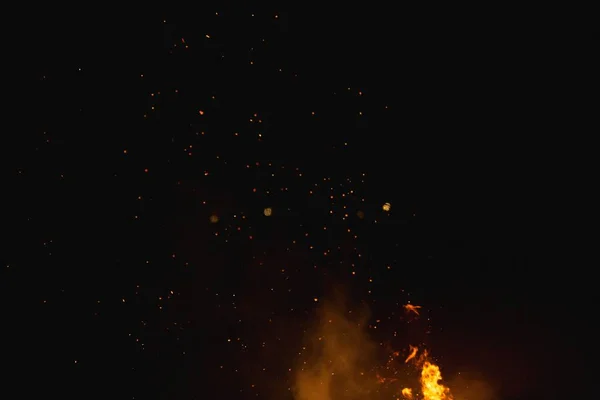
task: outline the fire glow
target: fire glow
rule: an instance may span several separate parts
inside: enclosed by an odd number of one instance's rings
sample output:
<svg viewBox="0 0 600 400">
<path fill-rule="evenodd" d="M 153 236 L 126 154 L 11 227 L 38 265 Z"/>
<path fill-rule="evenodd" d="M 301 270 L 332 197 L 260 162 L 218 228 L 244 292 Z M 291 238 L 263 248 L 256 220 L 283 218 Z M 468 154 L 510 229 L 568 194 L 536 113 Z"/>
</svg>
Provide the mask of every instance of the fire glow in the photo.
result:
<svg viewBox="0 0 600 400">
<path fill-rule="evenodd" d="M 441 384 L 442 377 L 441 372 L 439 367 L 427 360 L 428 358 L 426 351 L 420 359 L 415 358 L 418 348 L 410 345 L 411 353 L 406 362 L 417 359 L 416 364 L 420 367 L 421 371 L 420 376 L 421 393 L 424 400 L 454 400 L 449 388 Z M 411 388 L 403 388 L 401 392 L 403 397 L 410 400 L 413 399 L 413 392 Z"/>
<path fill-rule="evenodd" d="M 405 359 L 405 363 L 413 363 L 420 371 L 419 384 L 420 382 L 420 398 L 418 395 L 414 396 L 412 388 L 405 387 L 401 389 L 399 394 L 405 399 L 410 400 L 420 399 L 427 400 L 454 400 L 449 388 L 441 384 L 442 377 L 440 369 L 437 365 L 429 361 L 428 353 L 425 351 L 417 358 L 418 347 L 409 345 L 409 356 Z M 394 382 L 394 379 L 379 377 L 379 383 Z M 394 356 L 400 355 L 396 352 Z"/>
<path fill-rule="evenodd" d="M 380 367 L 372 367 L 380 349 L 365 332 L 368 322 L 368 311 L 356 312 L 349 311 L 342 303 L 324 302 L 319 312 L 318 319 L 319 323 L 314 332 L 307 332 L 309 340 L 300 353 L 301 359 L 296 375 L 294 393 L 296 400 L 377 400 L 381 399 L 410 400 L 456 400 L 449 388 L 441 383 L 442 376 L 439 366 L 433 363 L 426 351 L 410 344 L 402 357 L 399 351 L 391 351 L 387 363 Z M 409 305 L 404 307 L 406 312 L 415 317 L 419 317 L 418 306 Z"/>
</svg>

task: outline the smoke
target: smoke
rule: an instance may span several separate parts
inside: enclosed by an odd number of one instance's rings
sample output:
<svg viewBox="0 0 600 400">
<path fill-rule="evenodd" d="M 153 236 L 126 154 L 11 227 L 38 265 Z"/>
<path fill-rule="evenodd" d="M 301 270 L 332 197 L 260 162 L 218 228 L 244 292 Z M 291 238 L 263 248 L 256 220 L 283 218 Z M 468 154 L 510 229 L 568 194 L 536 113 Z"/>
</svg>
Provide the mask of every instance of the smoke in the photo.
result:
<svg viewBox="0 0 600 400">
<path fill-rule="evenodd" d="M 498 391 L 489 383 L 485 381 L 480 377 L 473 374 L 466 373 L 462 373 L 449 381 L 448 384 L 456 400 L 499 400 Z"/>
<path fill-rule="evenodd" d="M 349 308 L 342 295 L 338 295 L 334 300 L 324 302 L 317 311 L 317 324 L 307 332 L 307 341 L 301 354 L 295 380 L 294 396 L 296 400 L 339 400 L 343 399 L 352 400 L 363 400 L 372 398 L 372 394 L 376 389 L 376 384 L 370 371 L 375 363 L 375 353 L 376 347 L 366 334 L 367 322 L 369 314 L 367 309 L 353 310 Z"/>
<path fill-rule="evenodd" d="M 420 361 L 404 363 L 411 350 L 407 344 L 404 353 L 397 353 L 394 367 L 382 363 L 381 354 L 387 350 L 372 339 L 367 330 L 370 314 L 367 308 L 352 309 L 346 301 L 344 296 L 338 292 L 332 300 L 324 301 L 317 310 L 314 325 L 305 332 L 305 342 L 298 359 L 293 388 L 294 400 L 379 400 L 391 398 L 404 398 L 400 393 L 403 388 L 411 388 L 420 393 Z M 497 390 L 485 381 L 480 375 L 464 372 L 450 380 L 444 379 L 443 383 L 449 387 L 453 400 L 498 400 Z M 379 371 L 392 378 L 383 385 Z M 420 357 L 427 357 L 424 352 Z"/>
</svg>

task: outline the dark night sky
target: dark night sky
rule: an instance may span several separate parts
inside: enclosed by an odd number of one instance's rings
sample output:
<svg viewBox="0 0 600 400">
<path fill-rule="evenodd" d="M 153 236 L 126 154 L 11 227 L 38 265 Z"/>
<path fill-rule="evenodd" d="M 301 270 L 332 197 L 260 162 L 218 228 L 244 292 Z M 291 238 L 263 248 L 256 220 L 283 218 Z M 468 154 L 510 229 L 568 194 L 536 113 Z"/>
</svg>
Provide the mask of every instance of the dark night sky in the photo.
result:
<svg viewBox="0 0 600 400">
<path fill-rule="evenodd" d="M 2 277 L 5 330 L 9 332 L 3 357 L 24 399 L 30 390 L 70 398 L 176 399 L 225 398 L 288 398 L 292 366 L 318 298 L 327 298 L 334 285 L 346 287 L 353 305 L 368 304 L 375 318 L 391 318 L 373 337 L 378 342 L 405 328 L 397 317 L 407 300 L 422 305 L 431 319 L 431 334 L 419 334 L 439 359 L 444 374 L 475 370 L 497 388 L 501 399 L 559 398 L 557 393 L 573 393 L 586 359 L 577 349 L 591 337 L 587 307 L 592 299 L 591 283 L 573 275 L 581 267 L 562 262 L 572 256 L 562 225 L 570 217 L 559 199 L 568 189 L 558 189 L 567 155 L 554 157 L 559 139 L 547 133 L 569 122 L 549 107 L 562 88 L 556 80 L 558 48 L 577 52 L 568 40 L 517 20 L 508 22 L 497 15 L 464 22 L 442 11 L 425 13 L 354 10 L 321 13 L 249 6 L 238 8 L 201 6 L 195 12 L 151 13 L 128 21 L 83 12 L 78 20 L 36 18 L 23 23 L 27 57 L 23 119 L 9 149 L 6 232 Z M 261 354 L 261 342 L 278 343 Z M 272 207 L 273 216 L 263 216 L 264 207 Z M 233 347 L 228 337 L 242 338 Z"/>
</svg>

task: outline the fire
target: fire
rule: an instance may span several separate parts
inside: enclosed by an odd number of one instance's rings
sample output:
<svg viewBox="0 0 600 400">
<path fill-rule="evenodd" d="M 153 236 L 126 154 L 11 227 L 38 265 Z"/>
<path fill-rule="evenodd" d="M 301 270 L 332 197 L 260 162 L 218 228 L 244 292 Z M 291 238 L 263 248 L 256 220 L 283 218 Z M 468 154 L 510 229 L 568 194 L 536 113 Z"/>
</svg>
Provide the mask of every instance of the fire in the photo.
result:
<svg viewBox="0 0 600 400">
<path fill-rule="evenodd" d="M 421 389 L 425 400 L 453 400 L 453 396 L 450 392 L 449 388 L 439 383 L 442 378 L 440 370 L 438 366 L 427 361 L 423 365 L 421 373 Z"/>
<path fill-rule="evenodd" d="M 409 354 L 405 360 L 405 365 L 410 362 L 420 370 L 420 375 L 421 391 L 416 396 L 417 399 L 430 400 L 454 400 L 449 388 L 439 383 L 442 378 L 440 368 L 436 365 L 428 361 L 429 357 L 428 352 L 424 350 L 417 356 L 419 349 L 417 346 L 409 345 Z M 412 389 L 405 387 L 396 395 L 401 394 L 404 399 L 409 400 L 415 399 Z M 377 379 L 380 384 L 389 384 L 397 381 L 397 378 L 385 378 L 377 373 Z M 386 365 L 386 369 L 390 369 L 394 360 L 400 354 L 397 352 L 393 352 Z M 400 398 L 395 399 L 400 400 Z"/>
<path fill-rule="evenodd" d="M 417 359 L 418 346 L 409 345 L 410 352 L 404 363 L 407 363 L 412 360 L 414 364 L 421 367 L 421 375 L 420 380 L 421 386 L 421 390 L 424 400 L 453 400 L 453 396 L 450 392 L 449 388 L 439 383 L 442 378 L 439 367 L 427 360 L 428 356 L 427 351 L 423 351 Z M 404 388 L 401 392 L 402 396 L 408 400 L 412 400 L 412 389 L 408 388 Z"/>
<path fill-rule="evenodd" d="M 396 400 L 455 400 L 449 388 L 440 383 L 442 379 L 440 368 L 433 363 L 425 347 L 410 345 L 407 352 L 396 351 L 387 345 L 387 361 L 381 365 L 376 345 L 364 330 L 368 316 L 362 316 L 357 320 L 349 318 L 349 314 L 344 307 L 328 301 L 323 301 L 320 318 L 312 339 L 309 343 L 311 351 L 302 356 L 301 366 L 296 375 L 295 400 L 338 400 L 342 398 L 357 400 L 392 398 Z M 420 307 L 408 304 L 404 306 L 407 312 L 417 314 Z M 365 365 L 378 365 L 370 371 L 365 371 Z"/>
</svg>

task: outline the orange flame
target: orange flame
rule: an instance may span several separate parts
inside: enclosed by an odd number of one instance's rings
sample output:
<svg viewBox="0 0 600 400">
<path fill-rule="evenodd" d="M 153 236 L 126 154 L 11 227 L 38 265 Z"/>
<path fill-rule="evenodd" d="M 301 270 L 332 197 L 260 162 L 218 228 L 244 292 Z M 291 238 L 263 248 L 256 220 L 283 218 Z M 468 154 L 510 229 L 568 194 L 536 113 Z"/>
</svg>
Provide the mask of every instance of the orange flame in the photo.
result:
<svg viewBox="0 0 600 400">
<path fill-rule="evenodd" d="M 442 379 L 440 368 L 432 363 L 426 348 L 410 345 L 403 364 L 400 357 L 403 352 L 395 351 L 387 346 L 388 354 L 387 362 L 373 370 L 375 376 L 365 373 L 363 369 L 365 362 L 369 364 L 377 360 L 375 344 L 366 333 L 364 329 L 368 316 L 363 316 L 357 320 L 350 319 L 344 306 L 327 301 L 320 309 L 320 324 L 315 327 L 315 335 L 310 343 L 310 348 L 301 359 L 302 364 L 296 375 L 294 394 L 295 400 L 329 400 L 343 398 L 361 399 L 372 398 L 376 393 L 390 395 L 397 400 L 455 400 L 449 388 L 440 383 Z M 418 385 L 409 384 L 404 377 L 400 368 L 404 364 L 411 369 L 414 368 L 419 372 Z M 420 307 L 408 304 L 403 307 L 410 313 L 419 314 Z"/>
<path fill-rule="evenodd" d="M 409 346 L 410 352 L 409 356 L 405 359 L 405 363 L 407 363 L 411 360 L 414 359 L 418 351 L 418 347 L 410 345 Z"/>
<path fill-rule="evenodd" d="M 442 378 L 440 370 L 438 366 L 427 361 L 425 361 L 422 369 L 420 381 L 421 381 L 421 389 L 425 400 L 453 400 L 453 396 L 450 392 L 449 388 L 439 383 Z"/>
</svg>

